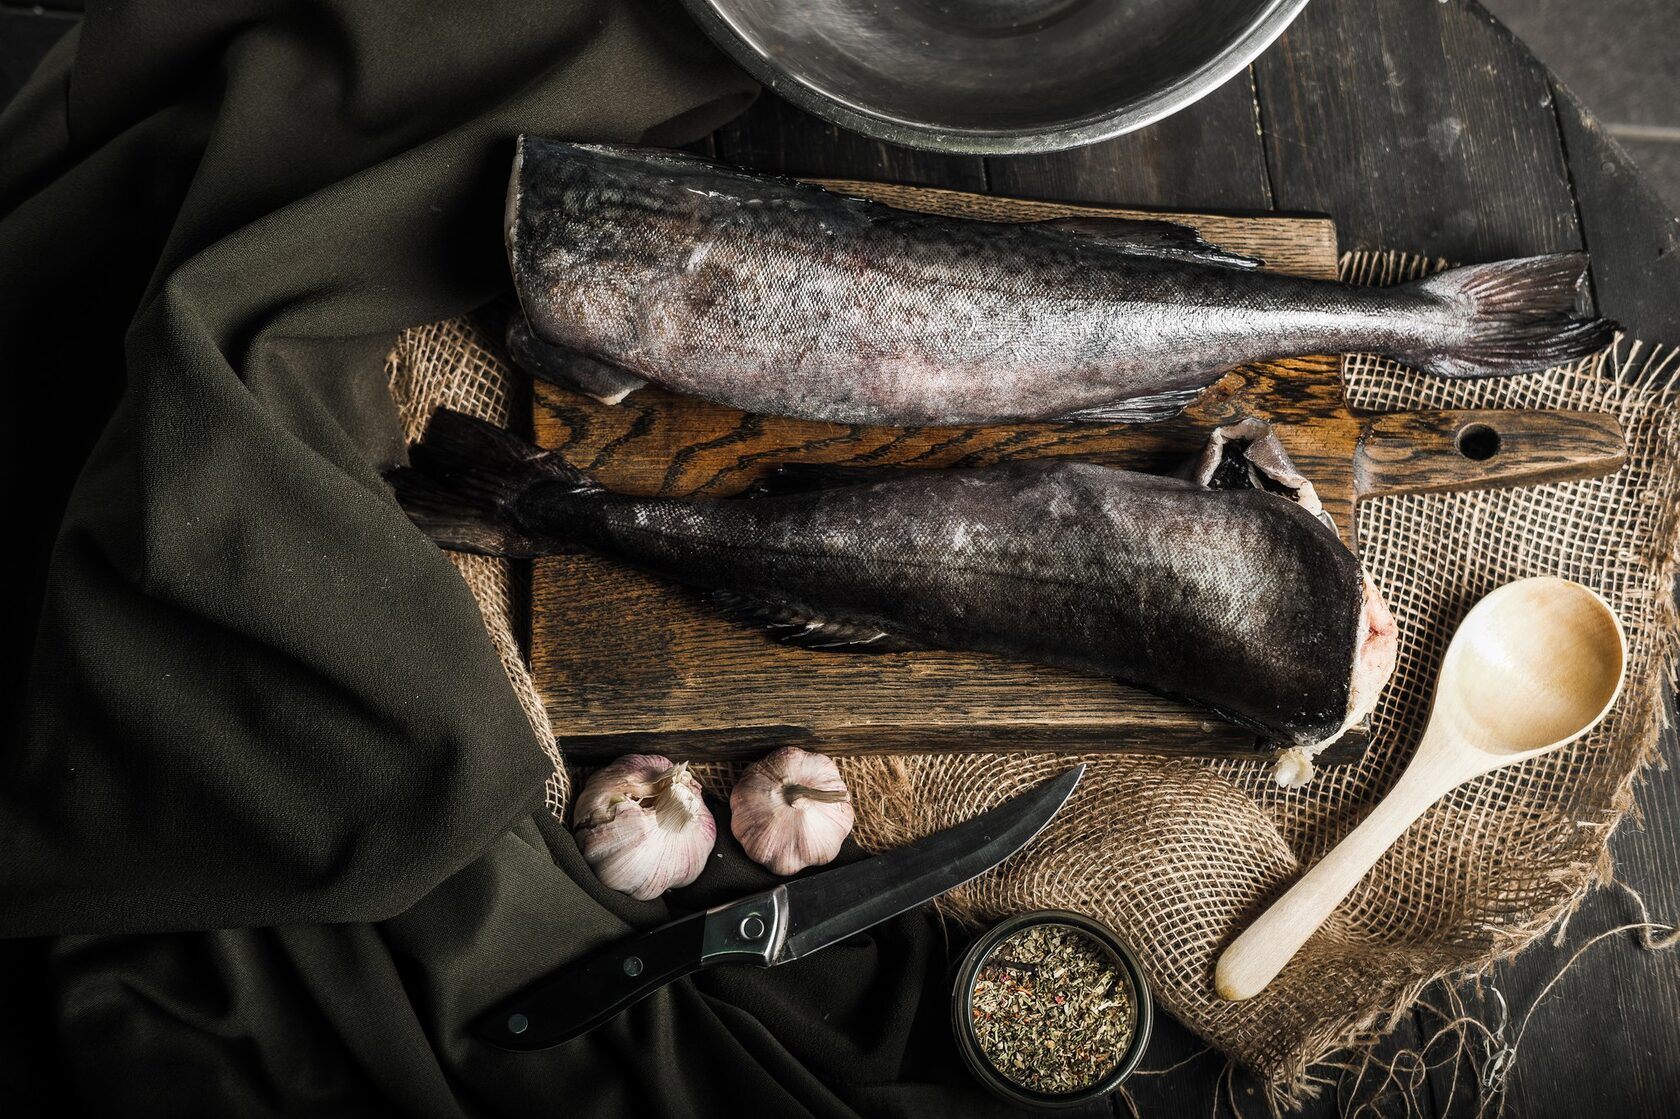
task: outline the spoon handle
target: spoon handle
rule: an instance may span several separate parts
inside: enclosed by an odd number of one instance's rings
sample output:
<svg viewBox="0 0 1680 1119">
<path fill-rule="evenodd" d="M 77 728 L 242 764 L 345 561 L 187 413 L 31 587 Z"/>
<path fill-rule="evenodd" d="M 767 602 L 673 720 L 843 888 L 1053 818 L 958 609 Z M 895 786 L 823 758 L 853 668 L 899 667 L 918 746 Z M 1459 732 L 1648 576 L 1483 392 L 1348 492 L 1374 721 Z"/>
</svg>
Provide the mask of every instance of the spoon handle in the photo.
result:
<svg viewBox="0 0 1680 1119">
<path fill-rule="evenodd" d="M 1237 1001 L 1253 997 L 1269 984 L 1397 838 L 1452 785 L 1443 788 L 1440 775 L 1427 766 L 1413 765 L 1375 809 L 1233 942 L 1220 957 L 1215 970 L 1215 989 L 1224 1000 Z"/>
</svg>

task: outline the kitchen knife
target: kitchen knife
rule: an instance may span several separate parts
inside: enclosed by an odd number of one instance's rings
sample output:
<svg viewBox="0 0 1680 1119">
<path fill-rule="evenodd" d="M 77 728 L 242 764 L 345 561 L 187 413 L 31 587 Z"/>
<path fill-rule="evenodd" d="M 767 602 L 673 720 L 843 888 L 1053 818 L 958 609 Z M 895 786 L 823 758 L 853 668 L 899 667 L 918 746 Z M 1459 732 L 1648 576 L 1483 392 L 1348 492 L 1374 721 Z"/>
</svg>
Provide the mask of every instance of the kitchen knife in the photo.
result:
<svg viewBox="0 0 1680 1119">
<path fill-rule="evenodd" d="M 906 911 L 976 877 L 1018 851 L 1044 827 L 1064 803 L 1083 774 L 1083 764 L 965 822 L 879 856 L 782 884 L 768 891 L 683 918 L 621 942 L 537 980 L 476 1019 L 470 1029 L 481 1038 L 501 1048 L 520 1051 L 539 1050 L 565 1042 L 605 1022 L 666 983 L 704 968 L 725 964 L 779 965 L 808 955 Z"/>
</svg>

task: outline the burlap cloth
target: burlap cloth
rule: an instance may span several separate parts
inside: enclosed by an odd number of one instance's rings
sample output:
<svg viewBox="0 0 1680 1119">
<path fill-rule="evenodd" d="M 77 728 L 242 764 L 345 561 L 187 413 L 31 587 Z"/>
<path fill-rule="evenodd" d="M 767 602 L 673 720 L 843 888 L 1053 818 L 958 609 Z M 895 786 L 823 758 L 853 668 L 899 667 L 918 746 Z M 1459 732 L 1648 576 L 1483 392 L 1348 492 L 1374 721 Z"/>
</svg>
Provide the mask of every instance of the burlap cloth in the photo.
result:
<svg viewBox="0 0 1680 1119">
<path fill-rule="evenodd" d="M 1654 755 L 1678 633 L 1671 595 L 1680 486 L 1680 415 L 1670 406 L 1678 363 L 1625 339 L 1613 350 L 1572 367 L 1503 380 L 1446 383 L 1364 355 L 1346 361 L 1347 393 L 1354 407 L 1375 411 L 1427 408 L 1583 409 L 1614 413 L 1627 428 L 1628 464 L 1615 475 L 1587 482 L 1366 501 L 1358 513 L 1363 560 L 1400 622 L 1399 665 L 1374 720 L 1374 743 L 1362 763 L 1325 771 L 1303 790 L 1280 790 L 1263 761 L 1196 762 L 1093 754 L 1074 798 L 1030 849 L 945 899 L 948 913 L 981 921 L 1032 908 L 1063 907 L 1087 913 L 1113 926 L 1135 948 L 1162 1008 L 1265 1080 L 1274 1103 L 1293 1103 L 1310 1087 L 1310 1066 L 1349 1046 L 1367 1044 L 1437 977 L 1485 968 L 1536 939 L 1610 875 L 1607 837 L 1631 805 L 1633 780 Z M 1628 681 L 1621 704 L 1599 729 L 1569 749 L 1478 779 L 1449 796 L 1410 829 L 1264 994 L 1243 1004 L 1224 1004 L 1212 991 L 1211 972 L 1218 950 L 1302 869 L 1348 831 L 1398 775 L 1423 728 L 1437 664 L 1458 621 L 1483 594 L 1510 580 L 1540 574 L 1559 574 L 1597 589 L 1618 610 L 1632 645 Z M 867 848 L 886 848 L 961 821 L 1071 764 L 1067 755 L 984 753 L 840 760 L 857 804 L 856 838 Z M 391 389 L 413 439 L 435 406 L 446 405 L 527 431 L 528 385 L 470 320 L 458 319 L 408 330 L 387 362 Z M 571 782 L 521 654 L 523 572 L 504 561 L 456 555 L 540 740 L 554 762 L 548 805 L 563 817 Z M 1393 283 L 1439 266 L 1392 253 L 1344 256 L 1343 277 L 1361 283 Z M 723 794 L 730 775 L 716 768 L 702 779 Z"/>
</svg>

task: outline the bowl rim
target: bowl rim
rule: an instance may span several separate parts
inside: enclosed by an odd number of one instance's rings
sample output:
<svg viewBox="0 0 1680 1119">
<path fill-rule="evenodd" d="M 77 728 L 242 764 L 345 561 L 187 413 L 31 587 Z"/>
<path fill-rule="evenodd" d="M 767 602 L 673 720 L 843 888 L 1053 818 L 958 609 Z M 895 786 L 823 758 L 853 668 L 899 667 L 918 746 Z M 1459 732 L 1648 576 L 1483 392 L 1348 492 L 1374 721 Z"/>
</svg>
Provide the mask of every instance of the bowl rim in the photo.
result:
<svg viewBox="0 0 1680 1119">
<path fill-rule="evenodd" d="M 1082 1106 L 1113 1093 L 1137 1067 L 1149 1042 L 1153 1023 L 1153 1000 L 1139 962 L 1126 943 L 1111 928 L 1089 917 L 1069 910 L 1051 909 L 1022 912 L 999 922 L 977 938 L 964 953 L 955 973 L 952 991 L 952 1023 L 954 1039 L 964 1064 L 985 1089 L 1011 1103 L 1043 1111 L 1058 1111 Z M 1132 983 L 1138 1013 L 1133 1038 L 1113 1070 L 1088 1087 L 1059 1096 L 1034 1091 L 1006 1079 L 980 1051 L 972 1026 L 972 987 L 982 964 L 998 944 L 1023 928 L 1042 924 L 1061 925 L 1077 929 L 1101 944 L 1121 966 Z"/>
<path fill-rule="evenodd" d="M 1100 142 L 1150 125 L 1203 98 L 1249 65 L 1287 29 L 1310 0 L 1269 0 L 1268 6 L 1237 38 L 1209 60 L 1138 101 L 1051 126 L 997 129 L 941 128 L 893 117 L 856 105 L 821 90 L 780 69 L 748 43 L 717 10 L 716 0 L 681 0 L 684 7 L 719 48 L 760 83 L 797 106 L 824 119 L 870 137 L 918 149 L 968 155 L 1014 155 L 1053 152 Z"/>
</svg>

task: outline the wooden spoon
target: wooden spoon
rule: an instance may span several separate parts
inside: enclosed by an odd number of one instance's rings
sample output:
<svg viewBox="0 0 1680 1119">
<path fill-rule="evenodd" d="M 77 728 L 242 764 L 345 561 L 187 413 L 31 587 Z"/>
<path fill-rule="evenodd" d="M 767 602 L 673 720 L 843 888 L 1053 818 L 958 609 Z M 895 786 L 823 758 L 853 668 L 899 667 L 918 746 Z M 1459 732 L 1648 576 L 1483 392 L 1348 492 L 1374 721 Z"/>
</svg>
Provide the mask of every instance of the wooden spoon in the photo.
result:
<svg viewBox="0 0 1680 1119">
<path fill-rule="evenodd" d="M 1625 676 L 1626 640 L 1619 620 L 1609 605 L 1589 588 L 1557 577 L 1541 577 L 1512 582 L 1491 592 L 1470 611 L 1453 637 L 1442 664 L 1430 720 L 1416 754 L 1395 786 L 1363 822 L 1312 868 L 1222 953 L 1215 970 L 1215 989 L 1222 998 L 1235 1001 L 1253 997 L 1268 985 L 1387 849 L 1435 801 L 1463 783 L 1501 767 L 1532 759 L 1574 741 L 1599 723 L 1617 698 Z"/>
</svg>

